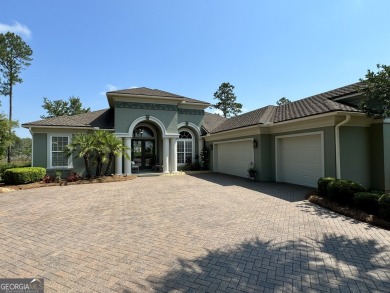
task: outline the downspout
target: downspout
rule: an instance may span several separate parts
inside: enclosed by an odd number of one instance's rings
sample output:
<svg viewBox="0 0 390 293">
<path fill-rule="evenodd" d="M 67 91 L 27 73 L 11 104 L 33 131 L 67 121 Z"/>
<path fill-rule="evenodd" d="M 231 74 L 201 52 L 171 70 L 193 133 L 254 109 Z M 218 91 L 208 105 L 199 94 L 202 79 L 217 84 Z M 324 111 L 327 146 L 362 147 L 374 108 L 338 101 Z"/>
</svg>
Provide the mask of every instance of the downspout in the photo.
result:
<svg viewBox="0 0 390 293">
<path fill-rule="evenodd" d="M 346 116 L 345 120 L 344 120 L 335 126 L 335 138 L 336 156 L 336 178 L 339 179 L 341 178 L 341 172 L 340 153 L 340 127 L 350 121 L 351 117 L 350 115 L 346 115 Z"/>
</svg>

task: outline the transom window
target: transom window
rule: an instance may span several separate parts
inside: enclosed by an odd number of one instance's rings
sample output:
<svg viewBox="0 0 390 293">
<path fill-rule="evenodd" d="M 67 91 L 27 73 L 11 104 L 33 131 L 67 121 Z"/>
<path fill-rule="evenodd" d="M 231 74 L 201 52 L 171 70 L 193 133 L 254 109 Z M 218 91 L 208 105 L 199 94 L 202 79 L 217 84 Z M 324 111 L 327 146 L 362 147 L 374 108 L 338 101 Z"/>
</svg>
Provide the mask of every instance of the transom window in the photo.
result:
<svg viewBox="0 0 390 293">
<path fill-rule="evenodd" d="M 153 132 L 149 127 L 145 126 L 138 126 L 133 132 L 133 137 L 142 138 L 152 138 L 154 137 L 154 133 Z"/>
<path fill-rule="evenodd" d="M 69 143 L 69 137 L 67 136 L 52 136 L 51 139 L 51 167 L 68 167 L 69 165 L 69 160 L 68 156 L 64 153 L 66 145 L 70 144 Z"/>
<path fill-rule="evenodd" d="M 187 131 L 181 131 L 179 134 L 179 138 L 177 141 L 177 162 L 178 164 L 182 164 L 186 163 L 187 159 L 188 158 L 192 159 L 193 155 L 193 138 L 191 134 Z"/>
<path fill-rule="evenodd" d="M 179 134 L 179 139 L 192 139 L 192 135 L 187 131 L 181 131 Z"/>
</svg>

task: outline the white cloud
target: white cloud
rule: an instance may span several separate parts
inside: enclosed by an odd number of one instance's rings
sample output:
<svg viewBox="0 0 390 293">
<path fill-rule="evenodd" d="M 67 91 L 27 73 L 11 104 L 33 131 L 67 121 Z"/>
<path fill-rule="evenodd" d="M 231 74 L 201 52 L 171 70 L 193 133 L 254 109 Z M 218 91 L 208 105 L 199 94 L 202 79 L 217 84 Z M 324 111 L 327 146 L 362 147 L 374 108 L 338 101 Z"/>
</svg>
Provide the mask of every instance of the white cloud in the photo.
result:
<svg viewBox="0 0 390 293">
<path fill-rule="evenodd" d="M 18 35 L 28 37 L 26 38 L 30 38 L 31 36 L 31 30 L 26 26 L 18 22 L 14 21 L 14 24 L 11 25 L 0 23 L 0 33 L 3 33 L 12 32 Z"/>
<path fill-rule="evenodd" d="M 106 94 L 106 92 L 115 91 L 117 90 L 117 87 L 111 84 L 108 84 L 104 87 L 106 87 L 106 91 L 99 92 L 101 93 L 99 94 L 105 96 Z"/>
<path fill-rule="evenodd" d="M 116 91 L 117 89 L 117 87 L 111 84 L 107 84 L 106 87 L 108 91 Z"/>
<path fill-rule="evenodd" d="M 213 107 L 210 111 L 210 113 L 215 114 L 219 114 L 217 115 L 223 116 L 223 112 L 221 110 L 214 108 Z"/>
<path fill-rule="evenodd" d="M 221 115 L 219 116 L 223 116 L 223 112 L 221 110 L 214 108 L 213 108 L 209 110 L 209 113 Z M 241 110 L 243 111 L 238 115 L 246 113 L 252 111 L 246 108 L 242 108 Z"/>
</svg>

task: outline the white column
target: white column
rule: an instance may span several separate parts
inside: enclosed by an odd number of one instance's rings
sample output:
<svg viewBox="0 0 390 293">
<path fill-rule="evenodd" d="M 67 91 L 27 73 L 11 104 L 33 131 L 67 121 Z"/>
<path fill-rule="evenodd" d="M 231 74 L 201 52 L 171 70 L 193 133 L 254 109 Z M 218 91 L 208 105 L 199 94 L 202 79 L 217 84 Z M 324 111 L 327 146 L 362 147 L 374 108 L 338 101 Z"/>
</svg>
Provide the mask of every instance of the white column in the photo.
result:
<svg viewBox="0 0 390 293">
<path fill-rule="evenodd" d="M 201 153 L 203 149 L 203 139 L 201 138 L 202 139 L 198 139 L 198 154 L 199 158 L 198 161 L 199 159 L 198 163 L 201 165 L 202 160 L 201 159 Z"/>
<path fill-rule="evenodd" d="M 128 157 L 127 159 L 125 156 L 124 161 L 124 173 L 127 174 L 131 174 L 131 138 L 127 137 L 125 139 L 125 146 L 129 149 L 125 151 L 127 153 Z"/>
<path fill-rule="evenodd" d="M 120 155 L 115 156 L 115 174 L 118 175 L 122 175 L 122 154 L 118 154 Z"/>
<path fill-rule="evenodd" d="M 163 138 L 163 172 L 165 173 L 169 173 L 169 138 Z"/>
<path fill-rule="evenodd" d="M 173 173 L 177 172 L 177 142 L 176 138 L 171 138 L 170 141 L 170 148 L 171 170 L 169 170 Z"/>
</svg>

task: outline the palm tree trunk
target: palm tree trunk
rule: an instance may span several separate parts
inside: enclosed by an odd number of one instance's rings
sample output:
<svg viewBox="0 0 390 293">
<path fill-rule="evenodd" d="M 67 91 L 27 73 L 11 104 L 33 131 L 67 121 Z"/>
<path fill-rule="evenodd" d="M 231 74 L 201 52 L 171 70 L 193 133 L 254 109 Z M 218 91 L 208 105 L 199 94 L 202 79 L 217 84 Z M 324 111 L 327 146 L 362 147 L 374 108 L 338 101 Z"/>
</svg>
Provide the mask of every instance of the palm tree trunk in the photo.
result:
<svg viewBox="0 0 390 293">
<path fill-rule="evenodd" d="M 97 176 L 99 177 L 102 176 L 103 163 L 101 155 L 97 155 L 96 162 L 97 160 L 96 175 Z"/>
<path fill-rule="evenodd" d="M 111 169 L 112 164 L 114 155 L 111 153 L 110 152 L 107 165 L 105 173 L 105 176 L 108 176 L 109 174 L 109 172 Z"/>
<path fill-rule="evenodd" d="M 91 177 L 91 171 L 89 163 L 89 158 L 87 155 L 83 157 L 84 159 L 85 166 L 86 170 L 86 175 L 87 179 L 90 179 Z"/>
</svg>

